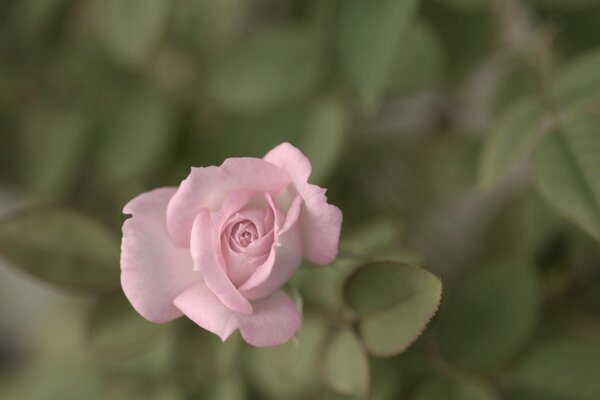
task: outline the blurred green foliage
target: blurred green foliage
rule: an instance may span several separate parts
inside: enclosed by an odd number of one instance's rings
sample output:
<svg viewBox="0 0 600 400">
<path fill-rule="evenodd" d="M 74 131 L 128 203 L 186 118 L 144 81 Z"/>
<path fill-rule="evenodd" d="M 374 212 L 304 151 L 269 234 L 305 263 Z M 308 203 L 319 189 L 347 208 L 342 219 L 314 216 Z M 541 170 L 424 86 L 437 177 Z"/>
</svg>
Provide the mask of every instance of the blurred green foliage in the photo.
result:
<svg viewBox="0 0 600 400">
<path fill-rule="evenodd" d="M 600 351 L 600 0 L 3 0 L 0 4 L 0 255 L 12 266 L 60 290 L 75 290 L 74 306 L 53 315 L 36 342 L 12 350 L 10 330 L 0 317 L 0 399 L 241 399 L 597 400 Z M 249 348 L 236 333 L 225 343 L 184 319 L 165 325 L 149 324 L 133 311 L 119 290 L 118 249 L 123 204 L 138 193 L 159 186 L 177 185 L 193 166 L 219 164 L 229 156 L 259 156 L 286 140 L 304 150 L 313 163 L 312 182 L 328 187 L 329 200 L 345 212 L 340 257 L 332 266 L 302 268 L 287 288 L 303 303 L 303 325 L 296 339 L 270 350 Z"/>
</svg>

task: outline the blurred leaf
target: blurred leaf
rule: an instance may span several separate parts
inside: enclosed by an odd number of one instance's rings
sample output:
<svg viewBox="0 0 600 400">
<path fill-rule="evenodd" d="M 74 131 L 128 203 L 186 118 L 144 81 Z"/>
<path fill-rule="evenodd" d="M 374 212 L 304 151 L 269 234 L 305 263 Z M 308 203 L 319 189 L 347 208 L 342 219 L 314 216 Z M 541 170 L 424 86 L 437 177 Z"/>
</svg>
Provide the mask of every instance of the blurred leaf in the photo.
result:
<svg viewBox="0 0 600 400">
<path fill-rule="evenodd" d="M 86 154 L 85 149 L 89 139 L 88 124 L 82 112 L 76 109 L 45 109 L 28 113 L 25 127 L 21 135 L 21 139 L 24 149 L 26 164 L 22 166 L 22 172 L 26 187 L 30 189 L 33 195 L 42 199 L 52 200 L 68 196 L 80 172 L 78 166 L 85 158 Z"/>
<path fill-rule="evenodd" d="M 142 380 L 138 381 L 134 380 L 130 380 L 126 382 L 111 383 L 101 398 L 103 399 L 120 400 L 181 400 L 182 398 L 178 390 L 178 389 L 166 384 L 150 384 Z"/>
<path fill-rule="evenodd" d="M 600 371 L 600 344 L 577 341 L 573 339 L 559 338 L 536 345 L 517 366 L 514 375 L 514 383 L 517 387 L 554 398 L 561 398 L 575 400 L 595 400 L 600 398 L 600 380 L 598 380 L 598 371 Z"/>
<path fill-rule="evenodd" d="M 402 398 L 401 394 L 400 394 L 405 385 L 404 372 L 396 365 L 398 362 L 398 358 L 370 358 L 370 368 L 371 372 L 370 381 L 371 381 L 370 400 L 385 400 Z M 404 357 L 403 353 L 400 357 Z"/>
<path fill-rule="evenodd" d="M 247 399 L 247 392 L 245 382 L 239 374 L 231 374 L 223 378 L 215 384 L 213 384 L 213 389 L 210 396 L 208 396 L 208 400 L 243 400 Z"/>
<path fill-rule="evenodd" d="M 167 26 L 170 4 L 169 0 L 104 0 L 97 3 L 100 8 L 99 18 L 102 37 L 107 48 L 116 59 L 123 62 L 136 65 L 145 62 L 158 43 Z"/>
<path fill-rule="evenodd" d="M 596 102 L 600 102 L 600 75 L 598 72 L 600 69 L 600 49 L 596 49 L 588 52 L 571 62 L 559 75 L 554 90 L 554 94 L 557 109 L 562 112 L 566 111 L 579 110 L 592 103 Z"/>
<path fill-rule="evenodd" d="M 233 42 L 244 30 L 249 4 L 243 0 L 223 0 L 217 1 L 195 0 L 175 1 L 172 26 L 175 36 L 184 43 L 194 44 L 198 46 L 209 54 L 219 53 Z"/>
<path fill-rule="evenodd" d="M 315 183 L 321 183 L 327 178 L 336 164 L 341 154 L 347 126 L 348 124 L 346 112 L 343 105 L 339 100 L 332 98 L 323 98 L 314 103 L 314 106 L 309 114 L 301 137 L 297 145 L 305 154 L 310 159 L 312 166 L 312 173 L 309 181 Z"/>
<path fill-rule="evenodd" d="M 522 390 L 513 390 L 508 393 L 506 398 L 512 400 L 572 400 L 572 397 L 566 397 L 550 395 L 546 394 L 534 393 Z"/>
<path fill-rule="evenodd" d="M 534 154 L 536 183 L 542 195 L 552 206 L 595 238 L 600 240 L 600 138 L 599 125 L 600 119 L 583 115 L 571 118 L 543 138 Z"/>
<path fill-rule="evenodd" d="M 592 5 L 599 3 L 599 0 L 534 0 L 532 3 L 539 7 L 544 8 L 555 10 L 563 10 L 568 11 L 580 9 L 583 9 Z"/>
<path fill-rule="evenodd" d="M 394 355 L 402 352 L 421 334 L 437 310 L 441 297 L 442 286 L 439 279 L 424 269 L 392 262 L 380 262 L 366 265 L 354 272 L 347 281 L 344 290 L 344 296 L 347 303 L 358 315 L 360 319 L 360 332 L 366 347 L 371 354 L 384 357 Z"/>
<path fill-rule="evenodd" d="M 200 150 L 207 153 L 202 159 L 204 164 L 220 164 L 224 158 L 235 156 L 247 156 L 262 157 L 274 147 L 285 141 L 289 142 L 300 149 L 310 159 L 312 166 L 311 183 L 322 183 L 331 173 L 336 166 L 342 154 L 348 126 L 348 114 L 341 101 L 334 97 L 324 96 L 316 98 L 309 106 L 302 105 L 286 106 L 263 114 L 247 116 L 234 120 L 229 125 L 210 132 L 201 132 L 198 137 Z M 223 141 L 226 137 L 227 146 L 223 146 Z"/>
<path fill-rule="evenodd" d="M 28 355 L 27 363 L 20 368 L 20 363 L 11 365 L 15 370 L 16 375 L 10 380 L 1 379 L 0 388 L 0 398 L 8 400 L 71 399 L 101 400 L 106 399 L 103 392 L 104 387 L 87 355 L 83 341 L 83 331 L 84 325 L 83 314 L 80 309 L 72 307 L 74 303 L 67 307 L 60 307 L 51 311 L 49 315 L 44 316 L 44 328 L 32 334 L 37 338 L 32 344 L 35 350 Z"/>
<path fill-rule="evenodd" d="M 490 49 L 494 47 L 498 31 L 495 27 L 499 16 L 498 12 L 490 12 L 489 8 L 479 7 L 471 7 L 467 12 L 444 4 L 440 1 L 423 2 L 423 8 L 428 20 L 432 22 L 431 26 L 437 33 L 437 37 L 441 42 L 446 55 L 444 69 L 444 76 L 449 83 L 461 85 L 470 80 L 479 69 L 483 60 L 490 55 Z M 455 4 L 461 0 L 454 0 Z"/>
<path fill-rule="evenodd" d="M 480 162 L 479 173 L 479 182 L 482 187 L 489 188 L 495 184 L 530 154 L 541 132 L 544 110 L 536 100 L 531 98 L 525 98 L 511 106 L 499 116 L 498 120 L 493 129 L 486 137 Z"/>
<path fill-rule="evenodd" d="M 353 395 L 360 398 L 366 398 L 369 391 L 369 360 L 361 344 L 356 337 L 353 332 L 348 329 L 342 329 L 337 332 L 329 344 L 324 354 L 323 367 L 323 378 L 329 387 L 340 394 L 349 395 Z"/>
<path fill-rule="evenodd" d="M 19 30 L 23 35 L 25 39 L 30 40 L 38 37 L 45 33 L 53 21 L 64 7 L 68 0 L 38 0 L 36 1 L 22 1 L 16 2 L 15 14 L 15 20 L 18 21 L 17 26 Z"/>
<path fill-rule="evenodd" d="M 321 58 L 317 32 L 305 27 L 286 26 L 257 32 L 249 36 L 213 64 L 209 76 L 209 81 L 206 89 L 209 95 L 227 109 L 234 112 L 246 113 L 261 111 L 303 97 L 313 89 L 321 74 Z"/>
<path fill-rule="evenodd" d="M 500 398 L 491 385 L 480 379 L 472 377 L 458 377 L 454 379 L 443 378 L 431 381 L 425 383 L 414 398 L 414 400 L 499 400 Z"/>
<path fill-rule="evenodd" d="M 336 26 L 336 45 L 343 67 L 365 106 L 372 108 L 377 105 L 385 85 L 388 80 L 401 44 L 408 36 L 408 29 L 417 9 L 418 0 L 380 0 L 376 1 L 346 0 L 340 4 Z"/>
<path fill-rule="evenodd" d="M 93 220 L 71 211 L 59 209 L 31 209 L 4 220 L 0 221 L 0 253 L 17 267 L 47 282 L 80 290 L 97 292 L 119 287 L 119 243 L 113 235 Z"/>
<path fill-rule="evenodd" d="M 438 329 L 438 338 L 443 352 L 448 358 L 469 368 L 484 369 L 505 361 L 516 354 L 532 334 L 536 321 L 538 306 L 538 291 L 536 279 L 532 268 L 521 263 L 504 261 L 474 271 L 458 286 L 440 315 Z"/>
<path fill-rule="evenodd" d="M 146 352 L 154 346 L 160 340 L 164 338 L 166 326 L 148 322 L 135 311 L 120 292 L 100 299 L 92 311 L 88 326 L 88 346 L 93 356 L 101 360 L 116 361 L 129 358 Z"/>
<path fill-rule="evenodd" d="M 510 58 L 510 62 L 506 71 L 501 75 L 496 87 L 497 93 L 494 108 L 506 112 L 505 110 L 520 101 L 524 102 L 526 97 L 534 98 L 539 95 L 541 77 L 539 68 L 531 62 L 531 55 L 526 53 L 524 54 L 519 54 L 512 58 Z"/>
<path fill-rule="evenodd" d="M 422 89 L 430 88 L 442 82 L 443 74 L 443 49 L 433 29 L 427 24 L 422 21 L 417 21 L 412 28 L 406 34 L 406 40 L 401 43 L 400 50 L 396 56 L 396 64 L 389 75 L 387 87 L 389 91 L 402 93 Z"/>
<path fill-rule="evenodd" d="M 269 348 L 257 349 L 252 349 L 249 371 L 253 380 L 261 394 L 261 398 L 276 399 L 306 398 L 307 394 L 315 390 L 319 382 L 318 375 L 319 363 L 322 358 L 322 350 L 327 328 L 321 321 L 305 317 L 300 331 L 298 341 L 293 340 L 283 345 Z"/>
<path fill-rule="evenodd" d="M 173 375 L 174 383 L 181 390 L 195 391 L 206 382 L 214 380 L 215 375 L 213 370 L 217 370 L 215 354 L 221 348 L 212 345 L 212 339 L 215 335 L 210 332 L 199 327 L 189 319 L 182 318 L 173 323 L 175 327 L 172 356 L 172 364 L 168 367 L 174 371 L 178 371 Z M 226 345 L 231 342 L 229 340 L 223 344 Z"/>
<path fill-rule="evenodd" d="M 146 176 L 151 176 L 166 158 L 174 135 L 172 123 L 173 119 L 172 112 L 165 100 L 157 93 L 152 90 L 142 89 L 128 96 L 108 125 L 99 145 L 97 166 L 100 175 L 105 182 L 113 184 L 120 184 Z"/>
<path fill-rule="evenodd" d="M 397 247 L 401 240 L 402 236 L 402 229 L 400 224 L 389 219 L 377 219 L 369 222 L 354 231 L 344 233 L 342 237 L 342 248 L 363 255 L 370 253 L 376 256 L 376 251 L 392 247 Z"/>
<path fill-rule="evenodd" d="M 438 0 L 438 1 L 446 4 L 454 8 L 459 11 L 467 12 L 472 11 L 478 11 L 486 9 L 490 6 L 491 2 L 490 0 Z"/>
<path fill-rule="evenodd" d="M 215 354 L 214 369 L 218 375 L 225 376 L 231 373 L 235 366 L 244 344 L 239 333 L 234 333 L 223 343 L 216 335 L 211 335 L 209 340 L 212 342 L 212 346 Z"/>
</svg>

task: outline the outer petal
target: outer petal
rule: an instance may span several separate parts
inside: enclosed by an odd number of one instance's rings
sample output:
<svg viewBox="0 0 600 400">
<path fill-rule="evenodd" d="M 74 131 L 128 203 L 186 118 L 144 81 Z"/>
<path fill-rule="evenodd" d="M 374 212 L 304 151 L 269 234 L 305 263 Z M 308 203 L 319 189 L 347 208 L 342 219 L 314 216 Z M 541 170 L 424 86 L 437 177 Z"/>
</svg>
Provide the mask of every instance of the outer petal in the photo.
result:
<svg viewBox="0 0 600 400">
<path fill-rule="evenodd" d="M 270 150 L 263 159 L 285 170 L 292 179 L 294 183 L 305 183 L 307 182 L 312 170 L 311 164 L 307 157 L 298 149 L 289 143 L 285 142 Z"/>
<path fill-rule="evenodd" d="M 222 266 L 225 262 L 220 259 L 221 255 L 218 243 L 219 237 L 211 217 L 210 212 L 206 209 L 201 209 L 194 222 L 191 237 L 191 251 L 194 262 L 194 269 L 200 272 L 209 289 L 213 292 L 224 305 L 236 312 L 249 314 L 252 313 L 252 307 L 246 298 L 244 298 L 230 280 Z"/>
<path fill-rule="evenodd" d="M 254 313 L 250 315 L 236 313 L 223 305 L 215 295 L 203 282 L 188 289 L 175 299 L 174 303 L 183 313 L 200 326 L 218 335 L 224 341 L 238 328 L 245 341 L 257 347 L 264 347 L 282 344 L 288 341 L 295 333 L 300 325 L 300 317 L 295 305 L 287 295 L 280 291 L 274 293 L 267 298 L 253 302 Z"/>
<path fill-rule="evenodd" d="M 192 168 L 190 175 L 184 180 L 168 205 L 167 214 L 167 220 L 168 230 L 175 244 L 180 247 L 189 246 L 193 220 L 200 210 L 204 208 L 215 210 L 219 207 L 229 192 L 240 190 L 251 190 L 257 192 L 267 192 L 276 195 L 292 181 L 286 172 L 270 163 L 256 158 L 228 158 L 220 167 Z"/>
<path fill-rule="evenodd" d="M 293 275 L 300 265 L 302 258 L 302 245 L 301 228 L 299 224 L 299 217 L 302 201 L 301 196 L 297 196 L 291 206 L 282 227 L 277 227 L 276 237 L 267 260 L 257 268 L 253 275 L 239 288 L 240 292 L 247 298 L 253 299 L 260 298 L 267 296 L 287 282 Z"/>
<path fill-rule="evenodd" d="M 334 262 L 337 255 L 342 222 L 343 218 L 341 210 L 337 207 L 327 203 L 326 190 L 315 185 L 309 184 L 305 184 L 299 191 L 304 200 L 304 208 L 302 212 L 302 225 L 306 254 L 308 259 L 317 264 L 328 264 Z"/>
<path fill-rule="evenodd" d="M 190 319 L 203 328 L 218 335 L 224 342 L 238 327 L 237 314 L 225 306 L 206 285 L 205 283 L 200 283 L 188 289 L 178 296 L 174 301 L 175 306 L 185 314 Z"/>
<path fill-rule="evenodd" d="M 126 205 L 122 212 L 133 215 L 123 223 L 123 237 L 121 247 L 121 282 L 124 293 L 136 310 L 145 318 L 153 322 L 166 322 L 181 316 L 180 310 L 173 305 L 173 299 L 189 287 L 201 281 L 201 275 L 193 271 L 192 257 L 188 249 L 178 249 L 172 244 L 166 229 L 166 206 L 177 188 L 161 188 L 140 195 Z"/>
<path fill-rule="evenodd" d="M 342 219 L 341 210 L 335 206 L 327 203 L 326 191 L 318 186 L 307 183 L 311 170 L 310 161 L 296 148 L 288 143 L 283 143 L 270 151 L 263 159 L 284 169 L 291 177 L 298 192 L 304 200 L 304 205 L 301 218 L 302 222 L 304 244 L 307 257 L 314 263 L 325 264 L 333 262 L 337 255 Z"/>
</svg>

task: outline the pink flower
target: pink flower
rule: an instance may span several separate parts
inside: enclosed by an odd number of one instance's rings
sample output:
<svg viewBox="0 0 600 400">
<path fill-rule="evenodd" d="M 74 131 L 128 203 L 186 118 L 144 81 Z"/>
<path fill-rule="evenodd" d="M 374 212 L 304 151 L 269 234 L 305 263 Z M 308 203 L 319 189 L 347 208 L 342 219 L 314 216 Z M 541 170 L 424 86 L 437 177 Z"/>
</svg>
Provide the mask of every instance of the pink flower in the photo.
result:
<svg viewBox="0 0 600 400">
<path fill-rule="evenodd" d="M 296 148 L 288 143 L 283 143 L 272 150 L 263 158 L 229 158 L 220 167 L 192 168 L 190 175 L 177 187 L 160 188 L 140 195 L 124 206 L 124 212 L 133 216 L 124 222 L 121 252 L 121 282 L 124 293 L 137 311 L 149 321 L 163 323 L 185 315 L 199 325 L 225 339 L 238 328 L 246 342 L 258 347 L 271 346 L 287 342 L 300 326 L 300 315 L 294 303 L 280 288 L 294 275 L 304 256 L 314 263 L 325 264 L 333 262 L 336 256 L 342 219 L 341 210 L 327 203 L 324 189 L 308 183 L 311 167 L 309 160 Z"/>
</svg>

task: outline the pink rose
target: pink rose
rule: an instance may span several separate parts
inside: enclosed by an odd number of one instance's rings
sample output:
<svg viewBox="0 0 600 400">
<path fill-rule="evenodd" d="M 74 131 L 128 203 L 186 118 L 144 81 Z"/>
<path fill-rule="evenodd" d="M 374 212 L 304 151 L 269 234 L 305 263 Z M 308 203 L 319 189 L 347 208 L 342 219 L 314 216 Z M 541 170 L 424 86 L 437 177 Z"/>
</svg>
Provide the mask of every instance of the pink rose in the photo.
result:
<svg viewBox="0 0 600 400">
<path fill-rule="evenodd" d="M 199 325 L 225 339 L 238 328 L 246 342 L 259 347 L 281 344 L 289 340 L 300 326 L 300 315 L 294 303 L 280 288 L 294 275 L 304 256 L 314 263 L 325 264 L 333 262 L 336 256 L 342 219 L 342 211 L 326 202 L 325 189 L 307 183 L 312 168 L 309 161 L 296 147 L 284 142 L 272 150 L 263 158 L 229 158 L 220 167 L 192 168 L 190 175 L 177 187 L 160 188 L 140 195 L 124 206 L 124 212 L 133 216 L 124 222 L 121 252 L 121 282 L 124 293 L 137 311 L 149 321 L 163 323 L 185 315 Z"/>
</svg>

